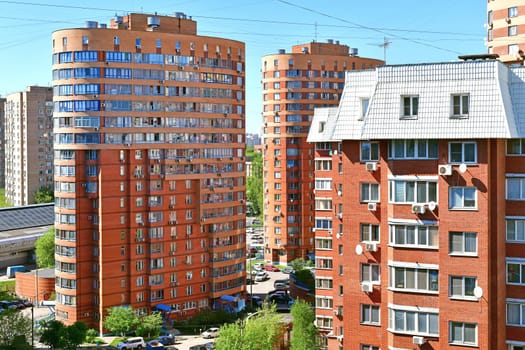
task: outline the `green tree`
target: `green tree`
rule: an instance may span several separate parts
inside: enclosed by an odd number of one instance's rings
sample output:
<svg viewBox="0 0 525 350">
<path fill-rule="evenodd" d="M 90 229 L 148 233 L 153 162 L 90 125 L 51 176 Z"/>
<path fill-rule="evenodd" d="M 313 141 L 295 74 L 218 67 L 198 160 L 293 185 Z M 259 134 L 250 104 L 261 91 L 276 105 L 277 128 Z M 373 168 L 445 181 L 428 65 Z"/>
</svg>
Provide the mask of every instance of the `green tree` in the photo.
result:
<svg viewBox="0 0 525 350">
<path fill-rule="evenodd" d="M 151 314 L 141 317 L 138 325 L 136 331 L 137 335 L 142 336 L 148 338 L 154 337 L 159 335 L 163 324 L 162 316 L 159 312 L 155 312 Z"/>
<path fill-rule="evenodd" d="M 261 309 L 254 314 L 250 315 L 244 320 L 233 324 L 225 325 L 221 328 L 220 335 L 217 339 L 215 346 L 215 350 L 232 350 L 275 349 L 282 340 L 284 335 L 284 327 L 280 315 L 275 312 L 275 305 L 265 303 Z"/>
<path fill-rule="evenodd" d="M 29 345 L 31 343 L 32 331 L 32 327 L 31 320 L 25 317 L 21 312 L 14 310 L 7 310 L 0 313 L 0 349 L 14 349 L 14 346 L 24 342 Z M 22 349 L 22 347 L 17 347 L 17 349 Z"/>
<path fill-rule="evenodd" d="M 34 200 L 36 204 L 48 203 L 52 203 L 54 200 L 54 192 L 52 188 L 48 186 L 49 187 L 43 187 L 36 191 L 34 196 Z"/>
<path fill-rule="evenodd" d="M 36 241 L 35 246 L 35 250 L 37 262 L 37 266 L 40 268 L 50 268 L 55 266 L 54 252 L 55 250 L 54 240 L 55 238 L 55 232 L 54 228 L 50 228 L 47 232 Z"/>
<path fill-rule="evenodd" d="M 317 350 L 319 347 L 316 341 L 317 334 L 317 330 L 314 324 L 315 316 L 314 312 L 308 303 L 298 299 L 293 305 L 291 309 L 291 313 L 293 317 L 293 325 L 291 339 L 291 350 Z"/>
<path fill-rule="evenodd" d="M 59 321 L 55 320 L 51 320 L 42 324 L 42 329 L 41 333 L 40 342 L 47 345 L 53 349 L 59 348 L 60 343 L 60 337 L 58 336 L 62 331 L 65 326 Z"/>
<path fill-rule="evenodd" d="M 72 350 L 76 350 L 79 345 L 82 344 L 86 336 L 87 328 L 86 324 L 82 322 L 76 322 L 72 325 L 66 326 L 59 321 L 52 320 L 47 322 L 43 325 L 43 329 L 40 340 L 41 343 L 48 345 L 53 349 Z"/>
<path fill-rule="evenodd" d="M 251 202 L 252 206 L 254 212 L 260 215 L 262 214 L 263 202 L 263 174 L 262 157 L 261 153 L 255 153 L 252 159 L 251 170 L 252 168 L 251 175 L 247 179 L 247 200 Z"/>
<path fill-rule="evenodd" d="M 108 314 L 104 319 L 104 327 L 110 331 L 118 334 L 122 336 L 134 329 L 139 324 L 139 319 L 134 310 L 130 307 L 121 307 L 114 307 L 109 309 Z"/>
</svg>

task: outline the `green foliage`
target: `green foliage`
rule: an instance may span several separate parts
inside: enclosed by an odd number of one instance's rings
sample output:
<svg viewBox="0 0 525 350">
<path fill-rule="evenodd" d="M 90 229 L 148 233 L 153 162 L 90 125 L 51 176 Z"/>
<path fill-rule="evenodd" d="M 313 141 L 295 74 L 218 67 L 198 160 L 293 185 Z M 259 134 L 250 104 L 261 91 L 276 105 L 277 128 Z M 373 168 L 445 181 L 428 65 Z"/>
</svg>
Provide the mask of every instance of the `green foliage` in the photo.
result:
<svg viewBox="0 0 525 350">
<path fill-rule="evenodd" d="M 139 318 L 131 307 L 114 307 L 109 309 L 108 310 L 108 315 L 104 319 L 104 327 L 111 332 L 116 333 L 122 336 L 131 331 L 135 329 L 139 322 Z"/>
<path fill-rule="evenodd" d="M 315 350 L 319 349 L 316 339 L 317 335 L 317 330 L 314 324 L 315 315 L 309 304 L 301 300 L 297 300 L 292 306 L 291 311 L 293 318 L 293 324 L 291 340 L 291 350 Z"/>
<path fill-rule="evenodd" d="M 96 339 L 98 336 L 98 331 L 95 329 L 91 329 L 93 328 L 86 330 L 86 336 L 85 341 L 88 343 L 95 343 Z"/>
<path fill-rule="evenodd" d="M 142 316 L 136 330 L 136 335 L 142 336 L 146 338 L 150 338 L 158 336 L 162 327 L 163 323 L 162 315 L 158 312 L 155 312 L 149 315 Z"/>
<path fill-rule="evenodd" d="M 15 349 L 14 345 L 30 344 L 31 340 L 32 332 L 31 320 L 25 317 L 20 311 L 14 310 L 7 310 L 0 313 L 0 349 Z M 23 349 L 23 347 L 17 347 L 16 349 Z"/>
<path fill-rule="evenodd" d="M 192 333 L 197 334 L 201 329 L 204 330 L 210 327 L 220 325 L 226 323 L 234 322 L 236 318 L 236 315 L 231 313 L 224 310 L 203 310 L 195 315 L 195 316 L 187 320 L 175 323 L 173 327 L 178 329 L 184 333 Z"/>
<path fill-rule="evenodd" d="M 52 188 L 53 187 L 47 186 L 49 187 L 44 187 L 40 189 L 35 192 L 34 201 L 37 204 L 50 203 L 54 202 L 54 192 Z"/>
<path fill-rule="evenodd" d="M 11 207 L 13 206 L 13 203 L 6 199 L 5 196 L 5 190 L 6 189 L 2 188 L 0 190 L 0 208 Z"/>
<path fill-rule="evenodd" d="M 254 213 L 261 215 L 263 207 L 263 176 L 262 155 L 259 153 L 254 153 L 252 160 L 251 168 L 252 170 L 251 175 L 247 179 L 247 184 L 246 189 L 247 200 L 252 203 L 252 208 Z"/>
<path fill-rule="evenodd" d="M 309 289 L 313 291 L 314 290 L 315 280 L 313 275 L 310 270 L 306 269 L 301 269 L 303 270 L 297 271 L 294 273 L 296 280 L 297 281 L 306 284 L 309 288 Z"/>
<path fill-rule="evenodd" d="M 47 232 L 36 241 L 35 246 L 35 250 L 37 261 L 37 266 L 40 268 L 51 268 L 55 266 L 55 262 L 54 255 L 55 247 L 54 242 L 55 236 L 55 232 L 54 228 L 50 228 Z"/>
<path fill-rule="evenodd" d="M 252 146 L 246 146 L 246 156 L 247 158 L 251 158 L 253 157 L 255 153 L 254 152 L 254 147 Z"/>
<path fill-rule="evenodd" d="M 225 325 L 221 327 L 220 335 L 217 339 L 215 346 L 215 350 L 241 350 L 264 349 L 275 349 L 283 338 L 284 330 L 280 315 L 275 312 L 275 305 L 264 304 L 262 308 L 255 314 L 250 315 L 243 321 L 239 321 L 233 324 Z"/>
<path fill-rule="evenodd" d="M 82 322 L 76 322 L 72 325 L 63 327 L 58 334 L 59 342 L 59 347 L 64 350 L 76 350 L 79 345 L 82 344 L 86 336 L 87 329 L 87 325 Z"/>
<path fill-rule="evenodd" d="M 306 263 L 304 259 L 302 258 L 297 258 L 290 263 L 290 267 L 292 267 L 295 272 L 297 272 L 303 270 Z"/>
</svg>

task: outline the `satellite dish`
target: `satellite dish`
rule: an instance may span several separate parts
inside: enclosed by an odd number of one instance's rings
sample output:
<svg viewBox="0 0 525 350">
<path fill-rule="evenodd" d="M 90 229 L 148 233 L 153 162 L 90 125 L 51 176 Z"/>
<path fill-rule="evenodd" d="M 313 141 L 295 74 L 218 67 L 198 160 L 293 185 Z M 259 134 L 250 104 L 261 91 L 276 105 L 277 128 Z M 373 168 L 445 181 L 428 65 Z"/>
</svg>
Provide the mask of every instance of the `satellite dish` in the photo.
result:
<svg viewBox="0 0 525 350">
<path fill-rule="evenodd" d="M 340 239 L 341 238 L 341 234 L 339 233 L 337 233 L 336 236 L 337 239 Z"/>
<path fill-rule="evenodd" d="M 357 255 L 361 255 L 363 252 L 363 246 L 362 248 L 361 244 L 357 244 L 355 248 L 355 252 Z"/>
<path fill-rule="evenodd" d="M 473 291 L 475 297 L 479 299 L 483 296 L 483 289 L 481 287 L 477 286 L 476 286 Z"/>
<path fill-rule="evenodd" d="M 465 173 L 467 170 L 467 165 L 463 163 L 459 165 L 459 170 L 461 173 Z"/>
<path fill-rule="evenodd" d="M 432 201 L 428 203 L 428 209 L 431 211 L 435 210 L 436 206 L 437 208 L 437 203 L 433 201 Z"/>
</svg>

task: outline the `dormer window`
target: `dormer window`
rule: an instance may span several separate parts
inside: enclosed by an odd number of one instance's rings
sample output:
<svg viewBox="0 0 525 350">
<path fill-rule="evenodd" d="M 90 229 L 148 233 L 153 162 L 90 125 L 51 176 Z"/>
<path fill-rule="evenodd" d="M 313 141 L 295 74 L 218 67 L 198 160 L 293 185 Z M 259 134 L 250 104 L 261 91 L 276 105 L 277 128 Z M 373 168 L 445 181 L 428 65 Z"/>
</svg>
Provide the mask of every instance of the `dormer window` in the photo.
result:
<svg viewBox="0 0 525 350">
<path fill-rule="evenodd" d="M 320 133 L 324 132 L 325 126 L 325 122 L 319 122 L 319 131 L 318 129 L 319 133 Z"/>
<path fill-rule="evenodd" d="M 401 118 L 404 119 L 417 119 L 418 111 L 419 100 L 419 96 L 415 95 L 417 96 L 403 96 L 402 99 L 402 113 Z"/>
<path fill-rule="evenodd" d="M 451 117 L 454 118 L 468 118 L 469 110 L 469 94 L 454 94 L 451 99 L 452 107 L 451 105 L 452 109 Z"/>
</svg>

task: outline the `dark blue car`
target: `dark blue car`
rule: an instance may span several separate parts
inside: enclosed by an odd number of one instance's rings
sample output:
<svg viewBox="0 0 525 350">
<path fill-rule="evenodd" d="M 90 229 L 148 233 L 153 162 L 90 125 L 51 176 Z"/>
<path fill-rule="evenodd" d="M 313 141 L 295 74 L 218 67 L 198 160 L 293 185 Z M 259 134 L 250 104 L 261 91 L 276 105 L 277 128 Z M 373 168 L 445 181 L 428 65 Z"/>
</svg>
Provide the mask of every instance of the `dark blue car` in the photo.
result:
<svg viewBox="0 0 525 350">
<path fill-rule="evenodd" d="M 164 336 L 159 336 L 157 340 L 164 345 L 171 345 L 175 344 L 175 336 L 171 335 L 162 335 Z"/>
</svg>

